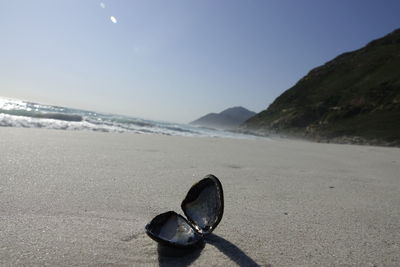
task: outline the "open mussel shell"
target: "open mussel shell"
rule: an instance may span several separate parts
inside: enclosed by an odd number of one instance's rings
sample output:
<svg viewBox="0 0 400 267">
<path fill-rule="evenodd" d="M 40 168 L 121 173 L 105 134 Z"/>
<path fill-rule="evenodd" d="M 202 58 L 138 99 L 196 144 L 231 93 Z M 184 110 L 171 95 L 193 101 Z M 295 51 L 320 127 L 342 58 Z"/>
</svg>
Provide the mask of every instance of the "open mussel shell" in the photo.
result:
<svg viewBox="0 0 400 267">
<path fill-rule="evenodd" d="M 169 211 L 156 216 L 145 228 L 147 233 L 151 238 L 160 243 L 169 246 L 181 248 L 187 248 L 196 246 L 201 241 L 203 241 L 205 235 L 210 234 L 220 222 L 222 218 L 224 206 L 222 185 L 218 179 L 212 175 L 208 175 L 191 187 L 181 205 L 183 211 L 187 219 L 173 211 Z"/>
<path fill-rule="evenodd" d="M 145 228 L 147 233 L 152 239 L 165 245 L 182 248 L 192 247 L 196 245 L 199 241 L 203 240 L 202 235 L 197 232 L 190 224 L 185 218 L 178 214 L 173 211 L 169 211 L 156 216 Z"/>
<path fill-rule="evenodd" d="M 206 235 L 212 232 L 217 226 L 221 220 L 223 215 L 224 205 L 222 183 L 213 175 L 207 175 L 207 176 L 191 187 L 181 205 L 181 207 L 188 220 L 199 233 Z"/>
</svg>

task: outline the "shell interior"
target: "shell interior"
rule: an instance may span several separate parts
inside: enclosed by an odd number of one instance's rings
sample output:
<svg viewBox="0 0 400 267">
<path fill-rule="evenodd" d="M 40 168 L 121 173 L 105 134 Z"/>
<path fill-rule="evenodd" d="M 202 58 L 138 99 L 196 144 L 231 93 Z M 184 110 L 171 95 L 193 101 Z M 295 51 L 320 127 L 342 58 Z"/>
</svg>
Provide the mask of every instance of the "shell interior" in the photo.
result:
<svg viewBox="0 0 400 267">
<path fill-rule="evenodd" d="M 146 231 L 149 236 L 155 240 L 162 243 L 179 247 L 186 247 L 191 246 L 202 240 L 202 236 L 189 224 L 185 218 L 172 211 L 167 212 L 156 216 L 146 227 Z"/>
<path fill-rule="evenodd" d="M 222 218 L 224 206 L 222 186 L 218 178 L 212 175 L 209 175 L 194 185 L 192 187 L 183 201 L 181 205 L 183 211 L 191 224 L 195 227 L 197 231 L 204 235 L 211 233 L 216 227 L 218 225 Z"/>
</svg>

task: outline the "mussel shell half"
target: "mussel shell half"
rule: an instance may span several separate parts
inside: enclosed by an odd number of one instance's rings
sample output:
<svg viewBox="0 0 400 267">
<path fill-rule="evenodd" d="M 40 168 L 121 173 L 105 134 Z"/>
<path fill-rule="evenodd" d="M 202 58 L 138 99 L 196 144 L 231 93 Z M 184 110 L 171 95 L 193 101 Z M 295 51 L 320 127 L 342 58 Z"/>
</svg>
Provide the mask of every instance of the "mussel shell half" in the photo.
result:
<svg viewBox="0 0 400 267">
<path fill-rule="evenodd" d="M 178 214 L 173 211 L 169 211 L 156 216 L 145 228 L 147 233 L 152 239 L 165 245 L 184 248 L 185 247 L 191 247 L 203 239 L 202 235 L 197 232 L 188 222 L 184 217 Z"/>
<path fill-rule="evenodd" d="M 196 228 L 199 233 L 206 235 L 212 232 L 217 226 L 222 219 L 224 207 L 223 192 L 222 185 L 218 178 L 213 175 L 207 175 L 207 176 L 191 187 L 181 205 L 181 207 L 190 223 Z"/>
</svg>

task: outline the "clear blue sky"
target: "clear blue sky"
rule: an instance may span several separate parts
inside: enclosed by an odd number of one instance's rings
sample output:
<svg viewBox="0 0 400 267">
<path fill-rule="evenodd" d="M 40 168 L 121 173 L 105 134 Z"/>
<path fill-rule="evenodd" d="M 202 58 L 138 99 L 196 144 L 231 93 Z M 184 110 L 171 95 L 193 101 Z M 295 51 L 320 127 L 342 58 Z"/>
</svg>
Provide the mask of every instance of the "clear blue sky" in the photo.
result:
<svg viewBox="0 0 400 267">
<path fill-rule="evenodd" d="M 141 0 L 0 0 L 0 96 L 4 96 L 39 102 L 135 116 L 144 118 L 180 122 L 188 122 L 209 112 L 218 112 L 226 108 L 240 105 L 258 112 L 266 108 L 273 100 L 316 66 L 320 65 L 341 53 L 353 50 L 400 27 L 400 0 L 378 0 L 301 0 Z M 116 17 L 117 23 L 111 21 L 110 16 Z"/>
</svg>

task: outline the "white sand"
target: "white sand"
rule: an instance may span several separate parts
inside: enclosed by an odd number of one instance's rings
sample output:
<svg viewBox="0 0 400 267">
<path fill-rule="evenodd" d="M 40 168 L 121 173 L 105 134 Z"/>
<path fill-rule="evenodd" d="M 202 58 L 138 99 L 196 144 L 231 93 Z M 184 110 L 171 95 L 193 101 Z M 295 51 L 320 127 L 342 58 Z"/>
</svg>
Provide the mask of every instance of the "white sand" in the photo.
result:
<svg viewBox="0 0 400 267">
<path fill-rule="evenodd" d="M 400 266 L 400 149 L 362 146 L 323 144 L 283 140 L 247 140 L 173 137 L 165 136 L 63 131 L 35 129 L 0 128 L 0 266 L 29 265 L 147 265 L 191 264 L 195 266 L 217 265 L 224 266 L 235 264 L 246 266 L 254 264 L 280 266 Z M 191 185 L 209 173 L 215 174 L 223 182 L 225 197 L 225 214 L 220 224 L 203 248 L 182 257 L 172 257 L 144 233 L 144 226 L 157 214 L 170 210 L 181 213 L 180 204 Z"/>
</svg>

